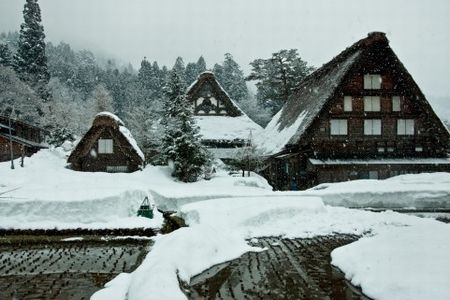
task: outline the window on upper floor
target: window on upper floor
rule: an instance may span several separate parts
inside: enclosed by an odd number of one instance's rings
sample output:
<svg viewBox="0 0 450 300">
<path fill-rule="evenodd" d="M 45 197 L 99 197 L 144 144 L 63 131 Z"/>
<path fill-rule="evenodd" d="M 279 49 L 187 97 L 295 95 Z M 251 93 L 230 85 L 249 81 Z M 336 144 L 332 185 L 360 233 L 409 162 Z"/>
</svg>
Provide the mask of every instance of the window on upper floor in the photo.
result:
<svg viewBox="0 0 450 300">
<path fill-rule="evenodd" d="M 364 77 L 364 89 L 380 89 L 382 80 L 381 75 L 377 74 L 365 74 Z"/>
<path fill-rule="evenodd" d="M 393 112 L 397 112 L 401 111 L 401 101 L 400 96 L 393 96 L 392 99 L 392 110 Z"/>
<path fill-rule="evenodd" d="M 345 112 L 349 112 L 352 111 L 352 97 L 350 96 L 344 96 L 344 110 Z"/>
<path fill-rule="evenodd" d="M 414 119 L 398 119 L 397 122 L 397 135 L 414 135 Z"/>
<path fill-rule="evenodd" d="M 367 120 L 364 120 L 364 135 L 381 135 L 381 120 L 379 119 L 371 119 Z"/>
<path fill-rule="evenodd" d="M 98 153 L 103 154 L 109 154 L 113 153 L 113 140 L 111 139 L 99 139 L 98 142 Z"/>
<path fill-rule="evenodd" d="M 330 122 L 330 134 L 333 135 L 347 135 L 347 131 L 348 129 L 347 124 L 347 120 L 345 119 L 331 119 Z"/>
<path fill-rule="evenodd" d="M 364 111 L 369 112 L 381 111 L 380 101 L 380 97 L 378 96 L 364 96 Z"/>
</svg>

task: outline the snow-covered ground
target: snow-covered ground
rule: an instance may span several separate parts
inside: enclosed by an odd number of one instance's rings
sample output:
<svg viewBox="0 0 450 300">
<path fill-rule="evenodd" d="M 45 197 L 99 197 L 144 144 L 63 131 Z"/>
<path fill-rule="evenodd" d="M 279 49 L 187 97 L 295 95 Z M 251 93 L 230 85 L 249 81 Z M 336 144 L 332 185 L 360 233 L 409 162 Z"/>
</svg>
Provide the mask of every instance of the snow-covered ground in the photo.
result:
<svg viewBox="0 0 450 300">
<path fill-rule="evenodd" d="M 67 153 L 59 149 L 43 150 L 25 160 L 25 167 L 21 168 L 18 161 L 15 162 L 16 169 L 11 170 L 9 162 L 0 163 L 0 228 L 20 228 L 24 229 L 43 228 L 92 228 L 159 227 L 162 223 L 162 215 L 155 211 L 155 218 L 151 220 L 135 216 L 144 197 L 148 196 L 161 210 L 176 210 L 179 204 L 203 199 L 264 194 L 271 193 L 271 188 L 264 179 L 258 176 L 249 178 L 231 177 L 221 170 L 209 181 L 204 180 L 194 184 L 188 184 L 174 181 L 167 167 L 148 166 L 144 170 L 128 174 L 121 173 L 79 172 L 65 168 Z"/>
<path fill-rule="evenodd" d="M 376 299 L 447 299 L 450 294 L 450 278 L 447 273 L 450 267 L 450 239 L 450 225 L 430 219 L 423 219 L 388 211 L 379 213 L 327 206 L 318 197 L 262 197 L 223 199 L 216 199 L 188 204 L 181 207 L 181 213 L 188 222 L 189 227 L 178 230 L 168 235 L 156 237 L 154 246 L 140 267 L 130 275 L 123 275 L 105 289 L 94 295 L 93 299 L 124 299 L 113 295 L 128 295 L 128 299 L 187 299 L 179 287 L 178 277 L 188 283 L 190 278 L 213 265 L 236 258 L 248 251 L 263 251 L 263 249 L 249 247 L 246 240 L 263 236 L 306 237 L 342 233 L 366 235 L 361 240 L 333 252 L 333 264 L 343 269 L 348 279 L 357 285 L 361 285 L 364 293 Z"/>
<path fill-rule="evenodd" d="M 364 236 L 361 240 L 336 250 L 332 253 L 333 263 L 343 270 L 348 278 L 361 287 L 368 296 L 378 299 L 448 299 L 450 295 L 450 277 L 445 274 L 450 268 L 450 225 L 427 219 L 395 213 L 390 211 L 377 213 L 326 205 L 363 206 L 419 207 L 426 205 L 433 207 L 450 207 L 450 173 L 405 175 L 385 180 L 364 180 L 324 185 L 302 192 L 274 192 L 264 179 L 254 174 L 251 178 L 234 177 L 221 170 L 210 180 L 203 180 L 196 183 L 183 183 L 174 181 L 167 167 L 148 166 L 144 170 L 129 174 L 119 174 L 76 172 L 65 168 L 67 154 L 60 149 L 44 150 L 25 160 L 24 169 L 16 162 L 16 169 L 11 170 L 8 162 L 0 163 L 0 228 L 78 228 L 159 227 L 163 219 L 159 214 L 152 220 L 136 217 L 136 211 L 145 196 L 149 196 L 160 208 L 179 211 L 189 225 L 170 234 L 155 236 L 153 247 L 140 267 L 132 274 L 121 274 L 93 296 L 93 299 L 130 299 L 186 299 L 179 287 L 178 277 L 185 281 L 213 265 L 236 258 L 248 251 L 264 251 L 249 246 L 246 240 L 263 236 L 307 237 L 337 233 L 359 234 Z"/>
</svg>

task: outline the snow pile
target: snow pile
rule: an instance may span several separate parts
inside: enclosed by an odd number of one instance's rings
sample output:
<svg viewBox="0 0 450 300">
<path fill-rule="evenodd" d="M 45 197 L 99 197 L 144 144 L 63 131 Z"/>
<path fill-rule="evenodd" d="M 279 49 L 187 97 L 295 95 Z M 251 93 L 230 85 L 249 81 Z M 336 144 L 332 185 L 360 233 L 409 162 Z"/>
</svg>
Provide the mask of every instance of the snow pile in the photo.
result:
<svg viewBox="0 0 450 300">
<path fill-rule="evenodd" d="M 152 187 L 150 191 L 155 202 L 158 207 L 163 210 L 176 211 L 182 206 L 189 203 L 213 199 L 222 198 L 223 202 L 228 200 L 224 198 L 259 196 L 273 196 L 272 188 L 264 178 L 252 172 L 251 177 L 229 176 L 225 171 L 219 170 L 211 180 L 184 184 L 178 183 L 154 185 L 150 183 Z"/>
<path fill-rule="evenodd" d="M 129 174 L 121 173 L 112 174 L 99 172 L 95 173 L 87 172 L 78 172 L 65 168 L 66 162 L 66 153 L 60 148 L 49 150 L 43 150 L 29 158 L 25 158 L 25 167 L 21 168 L 18 163 L 13 171 L 9 167 L 9 163 L 0 163 L 0 228 L 79 228 L 160 227 L 162 223 L 162 216 L 155 211 L 155 218 L 151 220 L 136 216 L 137 210 L 145 197 L 150 195 L 147 181 L 142 172 L 137 172 Z"/>
<path fill-rule="evenodd" d="M 358 180 L 338 183 L 322 184 L 301 193 L 305 195 L 311 195 L 320 196 L 326 204 L 350 207 L 394 208 L 450 208 L 450 173 L 428 173 L 401 175 L 383 180 Z"/>
<path fill-rule="evenodd" d="M 450 249 L 450 225 L 436 222 L 422 222 L 416 226 L 392 227 L 380 234 L 372 237 L 365 237 L 356 242 L 334 250 L 332 254 L 332 263 L 345 272 L 346 276 L 354 285 L 361 286 L 364 293 L 374 299 L 449 299 L 450 293 L 450 278 L 449 273 L 450 261 L 449 257 Z"/>
<path fill-rule="evenodd" d="M 65 168 L 67 153 L 60 148 L 40 151 L 31 157 L 25 159 L 25 167 L 21 168 L 17 160 L 15 169 L 11 171 L 9 162 L 0 163 L 0 228 L 97 228 L 136 227 L 159 227 L 163 221 L 161 215 L 155 211 L 155 218 L 151 220 L 136 217 L 137 210 L 146 195 L 160 208 L 167 210 L 177 210 L 180 204 L 207 199 L 227 197 L 270 194 L 272 189 L 265 179 L 255 174 L 250 177 L 242 178 L 229 176 L 226 172 L 219 170 L 211 180 L 192 183 L 177 182 L 171 177 L 169 168 L 163 167 L 148 166 L 142 171 L 130 173 L 78 172 Z"/>
<path fill-rule="evenodd" d="M 251 131 L 254 136 L 258 134 L 263 129 L 245 114 L 237 117 L 221 116 L 193 116 L 200 129 L 200 134 L 203 140 L 223 140 L 227 141 L 240 140 L 248 140 Z"/>
<path fill-rule="evenodd" d="M 450 260 L 445 256 L 432 256 L 425 247 L 418 247 L 410 252 L 411 245 L 417 242 L 417 238 L 431 232 L 444 233 L 450 227 L 433 220 L 427 220 L 391 212 L 376 213 L 336 207 L 327 207 L 318 197 L 254 197 L 210 200 L 188 204 L 181 208 L 181 213 L 186 219 L 190 227 L 178 230 L 168 235 L 156 237 L 152 250 L 138 269 L 131 274 L 131 284 L 109 285 L 108 289 L 123 289 L 117 292 L 124 295 L 128 292 L 128 299 L 187 299 L 180 289 L 178 279 L 188 282 L 191 277 L 216 264 L 236 258 L 248 251 L 263 251 L 263 249 L 249 247 L 246 240 L 263 236 L 308 237 L 338 233 L 357 234 L 371 234 L 362 240 L 381 239 L 389 241 L 395 238 L 388 233 L 410 230 L 410 235 L 404 234 L 403 243 L 395 243 L 399 253 L 404 252 L 409 255 L 395 257 L 399 267 L 399 273 L 414 275 L 409 268 L 405 268 L 407 261 L 414 260 L 429 262 L 434 266 L 441 264 L 443 269 L 450 268 Z M 382 292 L 384 277 L 389 275 L 389 268 L 393 261 L 375 255 L 379 250 L 381 254 L 387 242 L 379 244 L 375 242 L 370 245 L 371 256 L 365 255 L 366 248 L 356 246 L 353 251 L 354 255 L 353 265 L 341 265 L 350 277 L 359 267 L 359 263 L 383 265 L 376 277 L 360 277 L 364 293 L 366 284 L 374 289 L 376 295 L 387 295 L 383 299 L 390 299 L 394 292 Z M 411 286 L 411 281 L 395 277 L 399 284 L 405 286 L 404 295 L 411 295 L 413 291 L 422 296 L 431 288 L 439 285 L 428 285 L 429 280 L 442 281 L 440 268 L 436 273 L 428 272 L 429 279 Z M 448 251 L 449 242 L 441 238 L 446 235 L 429 235 L 427 240 L 434 248 L 440 247 L 442 251 Z M 341 268 L 337 253 L 334 263 Z M 448 294 L 449 285 L 439 292 Z M 417 275 L 416 279 L 420 278 L 424 275 Z"/>
</svg>

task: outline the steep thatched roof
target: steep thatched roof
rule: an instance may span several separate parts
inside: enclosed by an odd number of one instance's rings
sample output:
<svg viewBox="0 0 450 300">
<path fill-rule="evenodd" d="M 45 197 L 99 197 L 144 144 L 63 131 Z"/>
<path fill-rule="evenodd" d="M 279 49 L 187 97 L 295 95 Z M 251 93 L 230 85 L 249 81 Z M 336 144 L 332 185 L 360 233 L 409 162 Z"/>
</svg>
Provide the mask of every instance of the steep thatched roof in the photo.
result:
<svg viewBox="0 0 450 300">
<path fill-rule="evenodd" d="M 380 32 L 369 33 L 367 37 L 358 41 L 304 79 L 295 91 L 292 96 L 266 127 L 264 133 L 261 137 L 259 143 L 262 148 L 269 154 L 274 154 L 280 152 L 288 145 L 294 145 L 298 143 L 305 134 L 312 123 L 320 114 L 329 100 L 331 100 L 351 69 L 369 54 L 373 51 L 374 47 L 378 49 L 387 49 L 393 56 L 397 65 L 401 70 L 401 73 L 415 86 L 415 91 L 425 99 L 422 93 L 410 75 L 389 47 L 389 42 L 384 33 Z M 428 102 L 424 99 L 424 104 L 432 110 Z"/>
<path fill-rule="evenodd" d="M 203 85 L 208 84 L 212 86 L 214 93 L 215 97 L 219 98 L 225 106 L 229 115 L 233 117 L 237 116 L 246 115 L 238 106 L 225 90 L 223 88 L 220 84 L 215 77 L 213 72 L 209 71 L 205 71 L 199 75 L 197 79 L 188 87 L 186 94 L 188 101 L 194 101 L 197 94 Z"/>
<path fill-rule="evenodd" d="M 90 151 L 104 130 L 109 130 L 114 133 L 115 138 L 117 138 L 123 149 L 127 149 L 132 154 L 132 158 L 138 162 L 143 164 L 145 160 L 144 154 L 143 153 L 132 136 L 129 130 L 125 127 L 123 122 L 114 114 L 107 112 L 101 112 L 95 116 L 92 127 L 88 131 L 83 137 L 69 156 L 68 161 L 69 163 L 73 163 L 84 156 L 89 155 Z"/>
</svg>

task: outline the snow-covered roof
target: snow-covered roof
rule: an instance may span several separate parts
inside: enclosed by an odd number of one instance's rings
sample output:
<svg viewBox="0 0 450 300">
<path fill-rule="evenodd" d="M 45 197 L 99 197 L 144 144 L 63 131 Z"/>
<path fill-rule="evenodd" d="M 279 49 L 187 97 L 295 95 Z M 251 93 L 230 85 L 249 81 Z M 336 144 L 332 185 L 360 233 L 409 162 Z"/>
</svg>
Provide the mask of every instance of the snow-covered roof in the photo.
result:
<svg viewBox="0 0 450 300">
<path fill-rule="evenodd" d="M 408 164 L 430 164 L 434 165 L 445 164 L 450 164 L 450 158 L 401 158 L 397 159 L 393 158 L 391 159 L 373 159 L 363 160 L 357 159 L 339 160 L 329 159 L 325 160 L 313 159 L 309 159 L 309 162 L 314 165 L 374 165 L 384 165 L 403 164 L 401 165 Z"/>
<path fill-rule="evenodd" d="M 118 125 L 123 126 L 124 126 L 124 122 L 116 115 L 110 112 L 105 111 L 97 114 L 94 119 L 98 117 L 108 117 L 114 120 Z"/>
<path fill-rule="evenodd" d="M 267 153 L 272 154 L 279 152 L 288 144 L 294 144 L 298 142 L 306 130 L 322 109 L 341 82 L 345 75 L 363 51 L 356 51 L 345 57 L 345 59 L 340 58 L 339 63 L 334 63 L 332 68 L 328 67 L 328 64 L 317 70 L 304 80 L 294 95 L 273 118 L 266 127 L 264 133 L 259 139 L 258 145 Z"/>
<path fill-rule="evenodd" d="M 194 116 L 194 119 L 199 127 L 203 140 L 221 140 L 230 141 L 238 139 L 241 140 L 247 140 L 251 131 L 254 137 L 262 131 L 262 127 L 257 124 L 246 115 L 242 115 L 237 117 L 221 116 Z"/>
<path fill-rule="evenodd" d="M 143 163 L 145 161 L 145 157 L 142 151 L 137 144 L 136 140 L 133 137 L 129 129 L 125 126 L 123 121 L 119 117 L 112 113 L 108 112 L 101 112 L 96 115 L 94 119 L 92 127 L 89 130 L 83 137 L 72 152 L 68 159 L 70 163 L 78 157 L 83 155 L 90 151 L 91 145 L 95 142 L 98 137 L 97 132 L 101 131 L 104 126 L 113 127 L 128 143 L 132 150 L 140 159 Z"/>
<path fill-rule="evenodd" d="M 145 161 L 145 157 L 142 151 L 137 144 L 136 140 L 134 138 L 128 128 L 124 126 L 119 126 L 119 129 L 123 136 L 127 139 L 129 143 L 136 152 L 140 157 L 143 161 Z"/>
</svg>

